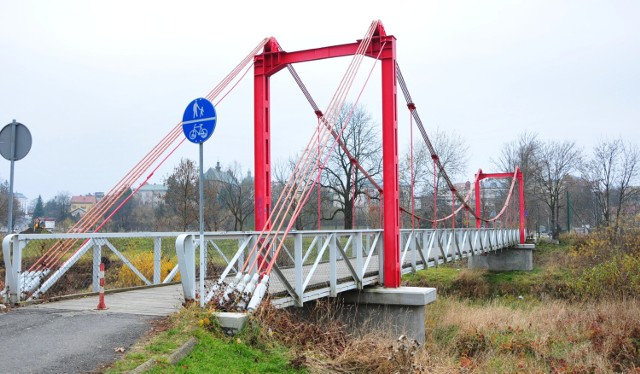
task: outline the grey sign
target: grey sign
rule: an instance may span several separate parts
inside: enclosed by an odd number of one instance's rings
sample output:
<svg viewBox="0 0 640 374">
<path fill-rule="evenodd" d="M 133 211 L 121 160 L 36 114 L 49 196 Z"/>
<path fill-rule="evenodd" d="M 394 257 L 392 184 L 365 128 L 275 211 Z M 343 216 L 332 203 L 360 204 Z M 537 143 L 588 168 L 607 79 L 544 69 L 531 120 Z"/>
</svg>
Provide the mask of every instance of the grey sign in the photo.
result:
<svg viewBox="0 0 640 374">
<path fill-rule="evenodd" d="M 15 121 L 6 125 L 0 132 L 0 154 L 6 159 L 12 161 L 22 160 L 29 152 L 32 144 L 32 140 L 31 133 L 25 125 Z"/>
</svg>

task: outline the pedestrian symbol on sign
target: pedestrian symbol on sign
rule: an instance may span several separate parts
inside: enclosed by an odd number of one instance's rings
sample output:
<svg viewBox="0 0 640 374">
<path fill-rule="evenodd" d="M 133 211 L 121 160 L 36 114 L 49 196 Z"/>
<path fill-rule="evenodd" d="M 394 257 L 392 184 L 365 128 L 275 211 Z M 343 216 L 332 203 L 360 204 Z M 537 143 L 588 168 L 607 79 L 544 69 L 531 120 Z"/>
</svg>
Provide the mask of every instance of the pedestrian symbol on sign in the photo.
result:
<svg viewBox="0 0 640 374">
<path fill-rule="evenodd" d="M 193 104 L 193 118 L 195 119 L 199 117 L 202 117 L 204 112 L 204 108 L 200 107 L 198 104 L 197 99 Z"/>
</svg>

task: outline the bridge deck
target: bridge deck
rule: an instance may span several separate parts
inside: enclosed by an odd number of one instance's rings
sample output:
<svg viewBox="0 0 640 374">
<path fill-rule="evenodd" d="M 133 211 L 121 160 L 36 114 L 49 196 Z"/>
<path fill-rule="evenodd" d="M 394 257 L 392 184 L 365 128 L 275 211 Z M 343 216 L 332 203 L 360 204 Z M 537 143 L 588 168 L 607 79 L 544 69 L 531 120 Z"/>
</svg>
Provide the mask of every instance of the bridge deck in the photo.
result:
<svg viewBox="0 0 640 374">
<path fill-rule="evenodd" d="M 95 311 L 99 313 L 108 312 L 155 316 L 167 316 L 180 310 L 184 301 L 181 284 L 173 284 L 171 285 L 139 289 L 122 292 L 109 293 L 105 295 L 105 303 L 108 309 L 105 311 Z M 92 295 L 79 298 L 68 299 L 31 305 L 26 308 L 84 311 L 95 310 L 99 300 L 99 295 Z"/>
<path fill-rule="evenodd" d="M 150 287 L 121 292 L 114 292 L 105 294 L 105 303 L 108 310 L 95 312 L 108 312 L 156 316 L 167 316 L 180 310 L 184 302 L 184 296 L 181 283 L 171 285 Z M 99 300 L 99 295 L 92 295 L 82 297 L 35 304 L 28 306 L 28 308 L 85 311 L 95 310 Z M 308 288 L 317 290 L 328 296 L 329 292 L 326 277 L 330 265 L 326 264 L 319 264 L 317 273 L 313 275 Z M 286 294 L 286 289 L 283 283 L 275 275 L 270 283 L 269 292 L 275 296 L 274 305 L 287 305 L 288 297 L 278 298 L 278 296 Z M 338 278 L 344 278 L 348 276 L 348 271 L 345 266 L 338 266 Z M 282 269 L 283 274 L 288 279 L 294 279 L 292 268 Z M 304 271 L 308 272 L 310 266 L 305 266 Z M 377 280 L 377 276 L 369 282 Z M 356 285 L 349 284 L 353 289 Z"/>
</svg>

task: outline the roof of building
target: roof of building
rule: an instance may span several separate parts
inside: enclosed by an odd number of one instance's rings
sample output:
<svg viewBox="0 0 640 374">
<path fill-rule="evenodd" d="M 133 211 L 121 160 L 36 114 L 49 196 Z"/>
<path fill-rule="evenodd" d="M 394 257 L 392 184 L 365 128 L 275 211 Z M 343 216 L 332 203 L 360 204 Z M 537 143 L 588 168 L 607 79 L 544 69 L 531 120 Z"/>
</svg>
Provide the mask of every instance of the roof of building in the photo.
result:
<svg viewBox="0 0 640 374">
<path fill-rule="evenodd" d="M 84 214 L 88 211 L 86 209 L 82 207 L 78 207 L 70 212 L 72 214 L 70 215 Z"/>
<path fill-rule="evenodd" d="M 209 168 L 204 174 L 204 180 L 217 181 L 235 185 L 239 184 L 238 182 L 230 172 L 222 170 L 219 161 L 215 168 Z"/>
<path fill-rule="evenodd" d="M 83 196 L 72 196 L 70 200 L 71 204 L 95 204 L 96 202 L 96 197 L 92 195 L 87 195 Z"/>
</svg>

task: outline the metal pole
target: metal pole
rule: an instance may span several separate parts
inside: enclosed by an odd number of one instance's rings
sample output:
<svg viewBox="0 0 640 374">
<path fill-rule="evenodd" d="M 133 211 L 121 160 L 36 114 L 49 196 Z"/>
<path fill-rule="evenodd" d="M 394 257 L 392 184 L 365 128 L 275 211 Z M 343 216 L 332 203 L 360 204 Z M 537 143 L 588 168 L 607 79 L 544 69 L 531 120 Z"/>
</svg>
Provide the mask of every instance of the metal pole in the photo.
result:
<svg viewBox="0 0 640 374">
<path fill-rule="evenodd" d="M 476 224 L 476 228 L 480 230 L 482 223 L 479 217 L 481 217 L 482 208 L 481 203 L 481 192 L 480 190 L 481 186 L 480 182 L 482 177 L 482 172 L 480 169 L 477 176 L 476 175 L 475 188 L 475 204 L 476 220 L 475 218 Z"/>
<path fill-rule="evenodd" d="M 516 174 L 519 186 L 519 224 L 520 244 L 525 244 L 526 239 L 525 234 L 525 207 L 524 184 L 524 179 L 522 171 L 518 170 Z"/>
<path fill-rule="evenodd" d="M 7 224 L 9 234 L 13 233 L 13 194 L 14 174 L 15 152 L 16 125 L 17 123 L 14 118 L 11 124 L 10 147 L 10 154 L 11 158 L 10 163 L 10 176 L 9 197 L 8 226 Z"/>
<path fill-rule="evenodd" d="M 204 236 L 204 189 L 203 185 L 204 181 L 203 164 L 203 143 L 199 143 L 199 198 L 200 242 L 200 282 L 199 286 L 200 292 L 200 306 L 204 308 L 205 296 L 205 275 L 206 261 L 205 256 L 206 250 Z"/>
<path fill-rule="evenodd" d="M 567 191 L 567 229 L 570 234 L 571 230 L 571 208 L 570 197 L 570 193 L 571 192 Z"/>
</svg>

